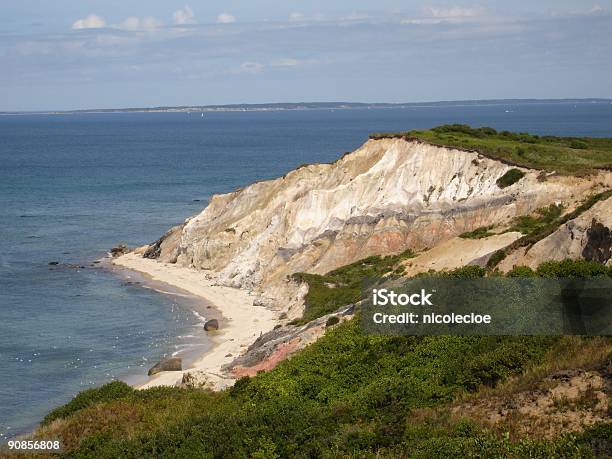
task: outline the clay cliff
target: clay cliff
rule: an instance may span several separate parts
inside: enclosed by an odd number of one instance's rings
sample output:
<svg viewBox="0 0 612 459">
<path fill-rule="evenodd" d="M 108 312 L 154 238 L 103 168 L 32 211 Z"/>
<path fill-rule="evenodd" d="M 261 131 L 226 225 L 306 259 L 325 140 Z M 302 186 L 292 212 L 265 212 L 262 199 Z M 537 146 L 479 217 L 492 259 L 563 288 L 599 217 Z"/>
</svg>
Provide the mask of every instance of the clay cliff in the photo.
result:
<svg viewBox="0 0 612 459">
<path fill-rule="evenodd" d="M 258 182 L 230 193 L 214 196 L 202 212 L 170 230 L 159 240 L 146 248 L 144 256 L 208 271 L 213 279 L 220 284 L 250 289 L 262 295 L 262 300 L 297 317 L 300 313 L 300 299 L 304 292 L 287 277 L 296 272 L 324 273 L 368 256 L 397 253 L 405 250 L 426 251 L 463 233 L 485 226 L 506 224 L 516 217 L 554 203 L 572 207 L 587 196 L 612 186 L 612 173 L 603 171 L 581 178 L 521 168 L 525 175 L 515 184 L 501 188 L 497 180 L 514 167 L 478 154 L 399 138 L 368 140 L 363 146 L 333 163 L 303 166 L 277 179 Z M 577 223 L 585 240 L 589 238 L 586 228 L 601 209 L 596 208 Z M 550 242 L 551 246 L 533 247 L 532 252 L 556 250 L 560 242 Z M 519 235 L 506 237 L 510 244 Z M 599 204 L 609 211 L 609 202 Z M 585 251 L 586 243 L 580 242 L 580 249 Z M 565 236 L 560 235 L 550 240 L 558 241 Z M 603 224 L 610 226 L 609 217 Z"/>
</svg>

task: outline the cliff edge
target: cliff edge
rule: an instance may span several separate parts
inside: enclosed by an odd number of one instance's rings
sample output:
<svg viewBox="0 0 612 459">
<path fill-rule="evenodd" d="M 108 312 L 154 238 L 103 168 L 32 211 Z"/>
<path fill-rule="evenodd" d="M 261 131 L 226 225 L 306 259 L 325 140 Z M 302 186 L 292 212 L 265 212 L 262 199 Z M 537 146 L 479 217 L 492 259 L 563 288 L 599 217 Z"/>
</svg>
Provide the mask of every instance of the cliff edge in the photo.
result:
<svg viewBox="0 0 612 459">
<path fill-rule="evenodd" d="M 333 163 L 302 166 L 277 179 L 259 182 L 230 193 L 213 196 L 208 206 L 199 214 L 172 229 L 144 251 L 144 256 L 208 271 L 218 284 L 254 290 L 261 295 L 261 302 L 288 312 L 291 317 L 299 317 L 301 292 L 287 277 L 296 272 L 324 273 L 368 256 L 398 253 L 408 249 L 419 251 L 433 247 L 460 234 L 485 226 L 499 225 L 553 203 L 562 203 L 570 207 L 583 198 L 612 184 L 612 174 L 602 170 L 586 177 L 566 176 L 523 168 L 518 168 L 473 152 L 434 145 L 402 138 L 369 139 L 363 146 Z M 520 170 L 522 175 L 515 183 L 505 186 L 499 182 L 511 170 Z"/>
</svg>

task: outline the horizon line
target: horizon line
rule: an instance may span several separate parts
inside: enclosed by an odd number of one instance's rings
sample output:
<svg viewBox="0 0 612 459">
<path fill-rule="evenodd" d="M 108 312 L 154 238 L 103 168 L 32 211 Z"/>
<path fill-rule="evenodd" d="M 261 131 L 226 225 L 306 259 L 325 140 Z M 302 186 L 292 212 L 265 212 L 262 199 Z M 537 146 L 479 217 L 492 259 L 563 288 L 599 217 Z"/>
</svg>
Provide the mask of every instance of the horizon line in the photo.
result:
<svg viewBox="0 0 612 459">
<path fill-rule="evenodd" d="M 612 102 L 612 98 L 598 97 L 590 97 L 586 98 L 513 98 L 491 99 L 466 99 L 411 102 L 362 102 L 340 101 L 316 101 L 249 103 L 174 105 L 165 105 L 141 107 L 90 108 L 58 110 L 6 110 L 0 111 L 0 115 L 56 114 L 118 113 L 135 112 L 196 112 L 200 111 L 217 112 L 240 111 L 271 111 L 294 110 L 339 109 L 380 108 L 395 108 L 440 105 L 472 105 L 485 104 L 489 105 L 515 103 L 599 103 Z"/>
</svg>

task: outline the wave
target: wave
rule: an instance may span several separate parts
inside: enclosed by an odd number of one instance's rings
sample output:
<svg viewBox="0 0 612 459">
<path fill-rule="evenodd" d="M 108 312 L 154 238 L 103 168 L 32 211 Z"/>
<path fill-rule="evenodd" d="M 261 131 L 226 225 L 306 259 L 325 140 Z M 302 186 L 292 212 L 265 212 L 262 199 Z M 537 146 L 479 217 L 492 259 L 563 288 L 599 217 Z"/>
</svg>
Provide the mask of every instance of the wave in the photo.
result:
<svg viewBox="0 0 612 459">
<path fill-rule="evenodd" d="M 207 320 L 207 319 L 196 311 L 191 310 L 193 311 L 192 312 L 201 323 L 205 323 Z"/>
<path fill-rule="evenodd" d="M 153 287 L 145 285 L 142 285 L 143 288 L 146 288 L 162 294 L 180 297 L 186 298 L 190 298 L 192 296 L 190 295 L 174 292 L 172 292 Z"/>
</svg>

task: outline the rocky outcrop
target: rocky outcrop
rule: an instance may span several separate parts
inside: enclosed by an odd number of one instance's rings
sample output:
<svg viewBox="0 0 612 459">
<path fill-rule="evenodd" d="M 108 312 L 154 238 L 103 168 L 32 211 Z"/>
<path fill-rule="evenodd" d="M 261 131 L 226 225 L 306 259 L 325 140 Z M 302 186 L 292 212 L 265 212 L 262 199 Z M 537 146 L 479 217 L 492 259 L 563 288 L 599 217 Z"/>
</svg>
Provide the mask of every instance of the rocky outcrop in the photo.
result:
<svg viewBox="0 0 612 459">
<path fill-rule="evenodd" d="M 157 240 L 146 248 L 142 256 L 145 258 L 157 259 L 164 262 L 175 263 L 177 258 L 178 246 L 180 241 L 181 231 L 184 225 L 182 224 L 173 227 Z"/>
<path fill-rule="evenodd" d="M 586 243 L 582 251 L 582 258 L 590 261 L 594 261 L 602 264 L 606 264 L 610 261 L 612 254 L 612 233 L 610 227 L 599 222 L 593 217 L 590 228 L 587 229 L 586 238 Z"/>
<path fill-rule="evenodd" d="M 324 334 L 327 328 L 352 318 L 355 313 L 355 305 L 347 305 L 332 313 L 314 320 L 303 326 L 286 325 L 280 326 L 261 336 L 248 348 L 246 352 L 224 368 L 232 377 L 237 379 L 244 376 L 254 376 L 260 371 L 267 371 L 273 368 L 279 363 L 318 339 Z"/>
<path fill-rule="evenodd" d="M 125 254 L 129 252 L 128 248 L 125 244 L 121 244 L 112 248 L 111 248 L 110 252 L 112 257 L 117 257 Z"/>
<path fill-rule="evenodd" d="M 498 268 L 503 271 L 508 271 L 514 266 L 519 266 L 523 265 L 535 268 L 543 262 L 548 260 L 559 261 L 565 259 L 584 259 L 608 265 L 612 264 L 612 236 L 611 232 L 612 224 L 612 198 L 599 202 L 576 218 L 562 225 L 553 233 L 530 247 L 523 247 L 510 254 L 499 264 Z"/>
</svg>

